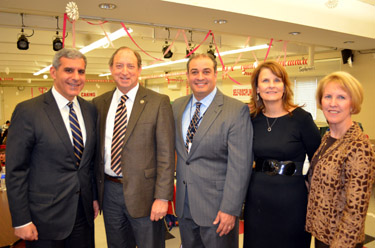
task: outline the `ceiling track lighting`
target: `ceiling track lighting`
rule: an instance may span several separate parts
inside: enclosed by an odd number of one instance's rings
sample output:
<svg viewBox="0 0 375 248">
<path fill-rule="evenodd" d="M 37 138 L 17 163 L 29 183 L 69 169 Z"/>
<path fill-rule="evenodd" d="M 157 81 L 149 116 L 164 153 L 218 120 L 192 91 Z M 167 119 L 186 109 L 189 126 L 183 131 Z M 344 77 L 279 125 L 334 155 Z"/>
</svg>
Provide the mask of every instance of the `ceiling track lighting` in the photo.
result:
<svg viewBox="0 0 375 248">
<path fill-rule="evenodd" d="M 60 36 L 59 35 L 59 26 L 58 24 L 59 18 L 60 17 L 56 16 L 57 24 L 56 36 L 53 37 L 54 39 L 52 43 L 53 45 L 53 49 L 54 51 L 58 51 L 62 49 L 63 47 L 62 37 Z"/>
<path fill-rule="evenodd" d="M 21 34 L 19 34 L 19 37 L 17 43 L 17 48 L 20 50 L 28 50 L 29 48 L 29 43 L 30 43 L 27 38 L 28 37 L 30 37 L 34 35 L 34 30 L 32 30 L 32 34 L 30 35 L 25 35 L 24 32 L 25 25 L 24 24 L 23 18 L 24 14 L 22 13 L 21 12 L 22 23 Z"/>
<path fill-rule="evenodd" d="M 166 59 L 168 59 L 172 57 L 173 55 L 173 51 L 172 53 L 171 48 L 166 54 L 166 52 L 169 47 L 168 41 L 170 38 L 170 32 L 169 28 L 166 28 L 164 29 L 168 31 L 168 39 L 165 40 L 165 44 L 162 48 L 163 57 Z"/>
<path fill-rule="evenodd" d="M 213 40 L 212 33 L 210 34 L 212 38 L 210 45 L 209 43 L 209 49 L 207 51 L 208 54 L 210 54 L 215 58 L 216 58 L 215 51 L 215 49 L 213 47 Z"/>
<path fill-rule="evenodd" d="M 189 32 L 191 36 L 190 35 L 190 40 L 188 44 L 188 46 L 186 50 L 186 54 L 187 58 L 191 58 L 189 57 L 195 54 L 193 53 L 188 56 L 187 56 L 190 52 L 194 50 L 194 46 L 192 46 L 193 39 L 192 36 L 193 36 L 192 34 L 192 30 L 187 31 Z"/>
</svg>

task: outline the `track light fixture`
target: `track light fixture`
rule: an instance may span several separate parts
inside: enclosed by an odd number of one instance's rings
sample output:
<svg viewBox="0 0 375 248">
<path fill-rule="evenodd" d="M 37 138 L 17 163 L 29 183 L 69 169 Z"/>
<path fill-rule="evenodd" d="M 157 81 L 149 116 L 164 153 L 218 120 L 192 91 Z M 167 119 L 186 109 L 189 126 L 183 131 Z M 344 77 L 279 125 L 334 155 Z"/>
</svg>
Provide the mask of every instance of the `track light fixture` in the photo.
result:
<svg viewBox="0 0 375 248">
<path fill-rule="evenodd" d="M 193 39 L 192 38 L 192 30 L 187 31 L 191 34 L 190 40 L 188 44 L 188 46 L 186 50 L 186 55 L 188 55 L 193 49 L 194 51 L 194 46 L 192 46 Z M 187 57 L 187 58 L 191 58 L 189 57 L 191 56 L 195 53 L 193 53 L 188 56 Z"/>
<path fill-rule="evenodd" d="M 55 39 L 53 41 L 53 49 L 54 51 L 58 51 L 62 49 L 63 48 L 63 44 L 61 40 L 61 36 L 60 38 L 58 30 L 59 30 L 58 22 L 58 18 L 60 17 L 56 16 L 57 23 L 57 27 Z"/>
<path fill-rule="evenodd" d="M 17 44 L 17 48 L 20 50 L 28 50 L 29 48 L 29 42 L 27 38 L 33 36 L 34 32 L 34 29 L 32 35 L 30 35 L 28 36 L 24 34 L 24 28 L 25 26 L 23 20 L 23 13 L 21 13 L 22 23 L 21 33 L 18 39 Z"/>
<path fill-rule="evenodd" d="M 215 50 L 212 45 L 212 43 L 210 43 L 209 48 L 207 51 L 208 54 L 210 54 L 215 58 L 216 58 L 215 51 Z"/>
<path fill-rule="evenodd" d="M 17 48 L 20 50 L 28 50 L 29 48 L 29 42 L 25 35 L 23 34 L 24 30 L 22 28 L 22 33 L 18 39 L 17 44 Z"/>
<path fill-rule="evenodd" d="M 165 28 L 168 32 L 168 39 L 165 40 L 165 44 L 162 49 L 162 53 L 163 53 L 165 59 L 168 59 L 172 57 L 173 56 L 173 52 L 170 50 L 166 53 L 167 50 L 169 46 L 168 41 L 170 37 L 170 32 L 169 28 Z"/>
</svg>

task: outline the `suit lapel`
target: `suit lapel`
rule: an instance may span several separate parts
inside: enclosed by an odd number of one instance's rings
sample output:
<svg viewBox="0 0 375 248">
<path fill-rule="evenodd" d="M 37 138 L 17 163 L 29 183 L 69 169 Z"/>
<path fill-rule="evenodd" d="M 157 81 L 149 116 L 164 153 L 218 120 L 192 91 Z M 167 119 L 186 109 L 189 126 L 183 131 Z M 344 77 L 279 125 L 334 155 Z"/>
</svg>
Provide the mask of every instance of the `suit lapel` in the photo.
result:
<svg viewBox="0 0 375 248">
<path fill-rule="evenodd" d="M 74 161 L 75 161 L 74 151 L 72 143 L 66 127 L 63 120 L 59 109 L 58 108 L 57 104 L 52 94 L 51 90 L 44 94 L 44 104 L 45 102 L 44 110 L 46 113 L 51 122 L 51 125 L 54 127 L 55 131 L 60 138 L 64 146 Z"/>
<path fill-rule="evenodd" d="M 85 126 L 86 134 L 86 138 L 85 147 L 87 147 L 93 142 L 91 132 L 93 129 L 93 124 L 95 120 L 93 120 L 93 116 L 91 114 L 89 109 L 88 108 L 87 104 L 84 103 L 82 98 L 78 97 L 77 97 L 80 107 Z M 84 148 L 82 156 L 81 161 L 85 161 L 83 160 L 86 159 L 87 155 L 87 150 L 85 149 Z M 81 167 L 82 166 L 78 167 L 81 168 Z M 83 164 L 85 163 L 80 163 Z"/>
<path fill-rule="evenodd" d="M 177 140 L 176 145 L 179 146 L 180 146 L 178 150 L 185 150 L 185 138 L 182 133 L 182 120 L 183 114 L 185 110 L 187 105 L 191 99 L 193 95 L 189 95 L 191 96 L 186 97 L 181 105 L 177 115 L 177 126 L 176 124 L 177 132 Z"/>
<path fill-rule="evenodd" d="M 191 157 L 197 149 L 197 148 L 207 132 L 217 117 L 220 113 L 222 109 L 223 101 L 223 94 L 218 89 L 217 92 L 212 102 L 206 111 L 202 120 L 195 135 L 194 136 L 192 145 L 188 156 Z"/>
<path fill-rule="evenodd" d="M 128 123 L 126 131 L 123 145 L 125 146 L 135 127 L 137 122 L 147 103 L 147 93 L 145 88 L 140 85 L 136 95 L 133 106 L 130 118 L 128 121 Z"/>
</svg>

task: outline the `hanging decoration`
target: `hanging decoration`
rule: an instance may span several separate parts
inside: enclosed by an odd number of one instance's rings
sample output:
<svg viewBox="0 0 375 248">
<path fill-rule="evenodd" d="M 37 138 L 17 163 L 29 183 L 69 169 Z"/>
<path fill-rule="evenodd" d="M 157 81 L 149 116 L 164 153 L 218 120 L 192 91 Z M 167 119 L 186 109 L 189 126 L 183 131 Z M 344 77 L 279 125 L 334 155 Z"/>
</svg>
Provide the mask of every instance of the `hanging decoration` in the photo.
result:
<svg viewBox="0 0 375 248">
<path fill-rule="evenodd" d="M 219 60 L 222 66 L 222 71 L 225 71 L 225 66 L 219 51 L 218 48 L 214 35 L 214 33 L 212 33 L 212 39 L 215 45 L 216 50 L 218 55 Z M 234 82 L 239 85 L 241 85 L 241 83 L 240 83 L 227 74 L 228 77 Z M 211 33 L 211 30 L 208 32 Z"/>
<path fill-rule="evenodd" d="M 287 45 L 288 41 L 284 41 L 283 49 L 282 51 L 284 52 L 284 56 L 283 63 L 280 63 L 280 59 L 281 55 L 280 54 L 276 61 L 285 67 L 286 65 L 287 48 Z"/>
<path fill-rule="evenodd" d="M 151 57 L 156 60 L 161 61 L 162 61 L 164 60 L 154 57 L 141 48 L 135 41 L 131 35 L 128 31 L 128 30 L 123 22 L 121 22 L 121 24 L 128 36 L 135 45 L 144 53 L 150 57 Z"/>
<path fill-rule="evenodd" d="M 264 61 L 266 61 L 269 54 L 270 50 L 272 46 L 273 38 L 271 38 L 270 42 L 266 55 L 264 59 Z"/>
<path fill-rule="evenodd" d="M 112 48 L 115 48 L 113 44 L 108 35 L 103 26 L 103 24 L 107 23 L 109 21 L 101 21 L 98 23 L 94 23 L 86 20 L 82 18 L 82 20 L 86 21 L 88 24 L 93 25 L 100 25 L 100 26 L 108 41 L 108 44 L 110 44 Z"/>
<path fill-rule="evenodd" d="M 66 7 L 66 12 L 67 16 L 73 21 L 71 21 L 72 25 L 72 47 L 75 48 L 75 21 L 79 19 L 79 13 L 77 4 L 74 2 L 69 2 Z M 64 21 L 65 21 L 65 19 L 64 17 Z M 65 24 L 64 22 L 64 26 L 65 26 Z M 65 14 L 64 16 L 65 17 Z"/>
</svg>

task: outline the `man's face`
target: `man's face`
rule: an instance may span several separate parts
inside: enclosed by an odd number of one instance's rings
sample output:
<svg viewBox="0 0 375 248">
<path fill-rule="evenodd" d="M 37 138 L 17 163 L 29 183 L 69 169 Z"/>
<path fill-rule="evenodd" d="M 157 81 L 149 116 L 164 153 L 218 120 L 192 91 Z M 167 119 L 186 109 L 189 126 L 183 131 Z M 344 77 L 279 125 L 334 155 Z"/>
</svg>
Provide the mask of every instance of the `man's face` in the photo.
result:
<svg viewBox="0 0 375 248">
<path fill-rule="evenodd" d="M 71 101 L 73 100 L 75 96 L 79 95 L 84 86 L 85 82 L 85 63 L 83 58 L 75 59 L 71 59 L 63 57 L 59 59 L 61 64 L 58 69 L 51 67 L 50 72 L 51 76 L 54 80 L 54 86 L 57 91 L 68 100 Z"/>
<path fill-rule="evenodd" d="M 217 72 L 214 71 L 214 65 L 213 61 L 209 58 L 203 57 L 199 57 L 190 61 L 189 68 L 187 73 L 187 77 L 191 88 L 195 97 L 199 101 L 204 98 L 213 91 L 216 86 Z"/>
<path fill-rule="evenodd" d="M 123 49 L 118 52 L 115 56 L 113 60 L 113 64 L 110 68 L 112 76 L 115 81 L 118 88 L 124 95 L 130 90 L 136 86 L 138 82 L 138 78 L 141 73 L 141 68 L 138 67 L 137 59 L 133 51 L 127 49 Z"/>
</svg>

